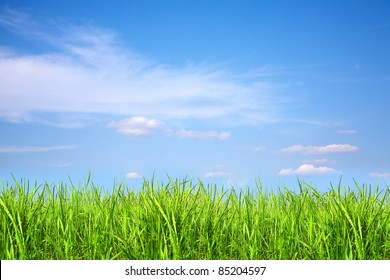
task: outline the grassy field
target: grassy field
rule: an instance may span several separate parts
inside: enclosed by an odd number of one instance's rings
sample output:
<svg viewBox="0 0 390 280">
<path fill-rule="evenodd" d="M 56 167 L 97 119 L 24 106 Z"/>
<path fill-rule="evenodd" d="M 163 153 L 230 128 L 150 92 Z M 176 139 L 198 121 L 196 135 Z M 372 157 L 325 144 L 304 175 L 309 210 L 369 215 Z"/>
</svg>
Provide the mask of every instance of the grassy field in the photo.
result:
<svg viewBox="0 0 390 280">
<path fill-rule="evenodd" d="M 49 183 L 37 184 L 24 181 L 0 184 L 0 259 L 95 259 L 216 259 L 220 260 L 237 259 L 318 259 L 390 259 L 390 190 L 388 186 L 381 192 L 376 188 L 358 185 L 348 188 L 330 186 L 327 192 L 321 193 L 309 185 L 299 182 L 299 191 L 295 192 L 282 188 L 277 191 L 266 191 L 259 181 L 256 188 L 239 190 L 213 185 L 203 185 L 201 181 L 169 180 L 166 184 L 153 181 L 144 181 L 142 189 L 135 191 L 123 184 L 117 184 L 109 191 L 104 191 L 88 179 L 83 186 L 62 183 L 54 184 Z"/>
</svg>

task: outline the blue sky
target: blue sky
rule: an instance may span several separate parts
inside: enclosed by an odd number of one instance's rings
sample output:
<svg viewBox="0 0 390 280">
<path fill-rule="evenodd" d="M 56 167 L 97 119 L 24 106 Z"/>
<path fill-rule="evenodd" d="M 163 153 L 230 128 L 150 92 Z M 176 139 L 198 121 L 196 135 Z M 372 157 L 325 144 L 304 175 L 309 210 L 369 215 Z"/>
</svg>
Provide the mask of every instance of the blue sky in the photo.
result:
<svg viewBox="0 0 390 280">
<path fill-rule="evenodd" d="M 390 1 L 230 1 L 5 1 L 0 5 L 0 177 L 9 181 L 12 173 L 15 177 L 50 181 L 67 180 L 68 175 L 76 182 L 83 180 L 91 170 L 95 183 L 110 187 L 114 181 L 127 180 L 128 185 L 139 186 L 144 178 L 167 181 L 167 176 L 174 178 L 199 178 L 207 182 L 221 182 L 238 186 L 253 185 L 257 177 L 267 186 L 296 185 L 297 177 L 325 189 L 342 178 L 350 186 L 355 178 L 360 183 L 386 184 L 390 177 L 389 121 L 390 87 Z"/>
</svg>

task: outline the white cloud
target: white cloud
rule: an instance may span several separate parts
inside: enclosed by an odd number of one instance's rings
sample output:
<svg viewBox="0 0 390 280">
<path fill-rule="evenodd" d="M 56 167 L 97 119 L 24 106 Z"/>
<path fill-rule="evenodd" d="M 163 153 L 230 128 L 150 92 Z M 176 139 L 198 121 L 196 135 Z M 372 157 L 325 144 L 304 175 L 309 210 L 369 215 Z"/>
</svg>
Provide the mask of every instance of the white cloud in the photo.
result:
<svg viewBox="0 0 390 280">
<path fill-rule="evenodd" d="M 164 130 L 162 123 L 154 119 L 149 119 L 142 117 L 134 117 L 130 118 L 124 119 L 120 121 L 114 121 L 110 122 L 107 126 L 111 128 L 115 128 L 117 132 L 123 134 L 127 136 L 134 137 L 148 136 L 154 133 L 159 130 Z"/>
<path fill-rule="evenodd" d="M 134 172 L 130 172 L 126 174 L 126 178 L 129 179 L 138 179 L 142 178 L 142 175 L 138 174 L 140 173 Z"/>
<path fill-rule="evenodd" d="M 358 132 L 355 130 L 337 130 L 337 133 L 340 134 L 355 134 Z"/>
<path fill-rule="evenodd" d="M 144 117 L 137 116 L 117 121 L 112 121 L 107 124 L 107 127 L 116 129 L 117 132 L 127 136 L 134 137 L 140 137 L 149 136 L 154 134 L 159 131 L 167 133 L 171 133 L 171 130 L 168 128 L 161 122 L 155 119 L 148 119 Z M 177 137 L 181 138 L 185 138 L 204 139 L 213 140 L 213 139 L 222 141 L 230 139 L 230 132 L 205 131 L 183 130 L 183 129 L 176 132 Z"/>
<path fill-rule="evenodd" d="M 203 177 L 208 178 L 228 178 L 230 175 L 231 174 L 223 171 L 217 171 L 215 172 L 207 172 L 203 174 Z"/>
<path fill-rule="evenodd" d="M 70 25 L 40 24 L 31 20 L 26 14 L 11 10 L 5 10 L 0 16 L 0 25 L 18 34 L 22 34 L 28 40 L 38 40 L 54 51 L 43 53 L 19 53 L 14 49 L 0 49 L 0 82 L 1 86 L 0 105 L 0 118 L 10 121 L 21 122 L 25 121 L 44 122 L 45 118 L 41 114 L 97 114 L 143 116 L 166 121 L 172 119 L 195 119 L 220 121 L 230 125 L 278 121 L 281 103 L 275 95 L 275 88 L 273 84 L 262 79 L 238 73 L 232 73 L 204 64 L 181 67 L 169 66 L 153 62 L 129 50 L 119 43 L 117 37 L 113 32 L 92 26 L 79 27 Z"/>
<path fill-rule="evenodd" d="M 348 144 L 331 144 L 333 145 L 321 146 L 309 146 L 295 145 L 285 148 L 282 149 L 281 152 L 292 154 L 302 154 L 306 155 L 311 154 L 318 154 L 316 155 L 322 154 L 343 153 L 353 153 L 358 151 L 359 149 L 358 147 Z"/>
<path fill-rule="evenodd" d="M 370 174 L 371 177 L 382 178 L 390 178 L 390 173 L 380 173 L 374 172 Z"/>
<path fill-rule="evenodd" d="M 63 145 L 59 146 L 0 146 L 0 153 L 35 153 L 48 152 L 62 150 L 76 149 L 76 145 Z"/>
<path fill-rule="evenodd" d="M 177 136 L 180 138 L 188 138 L 207 139 L 215 139 L 223 141 L 226 140 L 230 139 L 230 133 L 228 132 L 205 131 L 203 131 L 185 130 L 181 130 L 177 132 Z"/>
<path fill-rule="evenodd" d="M 335 169 L 323 166 L 317 167 L 313 165 L 309 164 L 304 164 L 295 169 L 290 168 L 286 169 L 282 169 L 278 174 L 279 176 L 298 175 L 322 175 L 329 174 L 338 173 Z"/>
</svg>

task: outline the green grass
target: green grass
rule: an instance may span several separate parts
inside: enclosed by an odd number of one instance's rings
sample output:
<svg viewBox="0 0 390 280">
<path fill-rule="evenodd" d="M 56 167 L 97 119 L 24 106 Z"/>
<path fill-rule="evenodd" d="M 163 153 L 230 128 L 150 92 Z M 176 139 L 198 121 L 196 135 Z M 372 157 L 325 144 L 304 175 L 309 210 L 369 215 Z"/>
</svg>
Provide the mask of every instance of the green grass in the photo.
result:
<svg viewBox="0 0 390 280">
<path fill-rule="evenodd" d="M 284 188 L 277 191 L 265 191 L 259 181 L 256 188 L 237 190 L 214 185 L 203 185 L 201 181 L 170 180 L 165 184 L 152 181 L 144 181 L 142 189 L 135 191 L 123 184 L 116 184 L 111 191 L 105 191 L 92 183 L 89 176 L 84 185 L 76 187 L 71 184 L 39 184 L 15 180 L 12 184 L 0 182 L 0 259 L 93 259 L 216 259 L 220 260 L 237 259 L 318 259 L 390 259 L 390 191 L 388 186 L 380 193 L 378 188 L 353 186 L 353 190 L 347 188 L 330 186 L 329 191 L 321 193 L 310 185 L 299 182 L 299 191 L 295 192 Z"/>
</svg>

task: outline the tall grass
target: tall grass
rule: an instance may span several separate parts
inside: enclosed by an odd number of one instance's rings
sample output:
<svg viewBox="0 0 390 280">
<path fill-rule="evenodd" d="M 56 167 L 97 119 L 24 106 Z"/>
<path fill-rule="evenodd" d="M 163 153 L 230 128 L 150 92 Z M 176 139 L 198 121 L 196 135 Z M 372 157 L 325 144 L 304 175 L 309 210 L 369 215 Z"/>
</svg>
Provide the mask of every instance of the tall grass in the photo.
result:
<svg viewBox="0 0 390 280">
<path fill-rule="evenodd" d="M 256 189 L 237 189 L 213 185 L 204 185 L 201 181 L 169 180 L 166 184 L 145 180 L 141 190 L 135 191 L 122 184 L 116 184 L 111 191 L 105 191 L 92 183 L 89 176 L 84 185 L 76 187 L 72 184 L 31 184 L 27 181 L 0 184 L 0 259 L 7 259 L 181 259 L 271 259 L 390 259 L 390 218 L 389 187 L 381 192 L 376 188 L 355 185 L 353 189 L 330 186 L 329 191 L 321 193 L 310 185 L 299 182 L 299 191 L 294 192 L 286 188 L 275 191 L 265 191 L 259 181 Z"/>
</svg>

